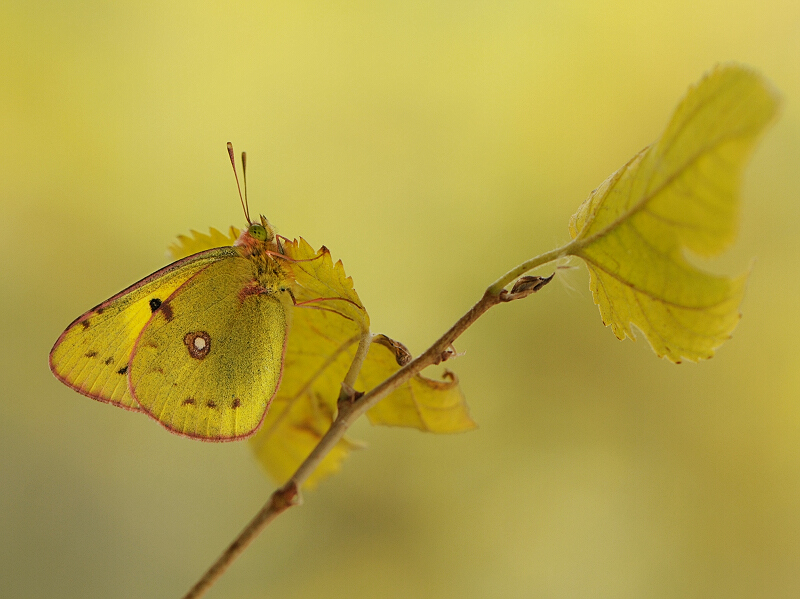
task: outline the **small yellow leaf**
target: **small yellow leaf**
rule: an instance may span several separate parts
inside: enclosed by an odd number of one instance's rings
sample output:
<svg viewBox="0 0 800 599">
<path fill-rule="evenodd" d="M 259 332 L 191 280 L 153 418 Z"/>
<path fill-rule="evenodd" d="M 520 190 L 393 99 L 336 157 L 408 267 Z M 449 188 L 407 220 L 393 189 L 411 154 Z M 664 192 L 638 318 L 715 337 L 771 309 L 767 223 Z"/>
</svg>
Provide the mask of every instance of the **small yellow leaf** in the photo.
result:
<svg viewBox="0 0 800 599">
<path fill-rule="evenodd" d="M 476 428 L 475 422 L 471 419 L 465 399 L 454 374 L 446 370 L 443 377 L 447 380 L 437 381 L 418 375 L 414 377 L 405 385 L 399 388 L 367 412 L 370 423 L 378 425 L 409 427 L 432 433 L 451 433 L 467 431 Z M 367 389 L 373 388 L 400 368 L 410 357 L 402 345 L 380 334 L 371 345 L 367 360 L 359 378 L 360 387 Z"/>
<path fill-rule="evenodd" d="M 201 233 L 191 229 L 190 233 L 191 237 L 184 235 L 178 235 L 178 241 L 169 246 L 168 252 L 174 261 L 208 249 L 233 245 L 242 231 L 231 225 L 228 236 L 214 228 L 210 228 L 209 234 Z"/>
<path fill-rule="evenodd" d="M 589 268 L 593 296 L 605 324 L 611 326 L 617 338 L 633 337 L 632 324 L 642 331 L 657 354 L 678 363 L 683 358 L 695 361 L 713 356 L 713 350 L 729 338 L 740 317 L 738 308 L 744 293 L 746 275 L 730 278 L 710 275 L 692 266 L 683 255 L 686 249 L 704 257 L 718 255 L 734 240 L 738 221 L 738 191 L 743 167 L 762 131 L 778 112 L 777 95 L 758 74 L 741 66 L 729 65 L 716 68 L 687 93 L 659 141 L 644 149 L 590 195 L 570 221 L 570 233 L 574 241 L 570 253 L 583 259 Z"/>
<path fill-rule="evenodd" d="M 297 286 L 295 294 L 299 303 L 308 302 L 304 305 L 310 309 L 334 311 L 351 320 L 363 331 L 369 331 L 369 317 L 354 289 L 352 279 L 346 275 L 341 261 L 333 262 L 328 249 L 323 246 L 319 251 L 315 251 L 303 238 L 282 244 L 286 255 L 294 261 L 290 265 L 294 281 Z"/>
</svg>

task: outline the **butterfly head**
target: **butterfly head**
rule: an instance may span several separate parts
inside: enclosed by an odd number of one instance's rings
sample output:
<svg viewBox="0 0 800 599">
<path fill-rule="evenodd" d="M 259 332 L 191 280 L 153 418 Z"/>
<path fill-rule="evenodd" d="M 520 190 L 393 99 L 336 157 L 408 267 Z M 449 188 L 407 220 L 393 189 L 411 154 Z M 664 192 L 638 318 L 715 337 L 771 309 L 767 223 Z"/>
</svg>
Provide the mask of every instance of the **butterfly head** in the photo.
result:
<svg viewBox="0 0 800 599">
<path fill-rule="evenodd" d="M 269 243 L 273 241 L 275 237 L 275 230 L 264 216 L 262 214 L 260 223 L 251 222 L 248 227 L 246 234 L 252 238 L 258 241 Z"/>
<path fill-rule="evenodd" d="M 259 248 L 275 251 L 278 249 L 276 243 L 276 230 L 262 214 L 260 222 L 250 222 L 247 228 L 240 235 L 235 245 L 239 246 L 243 246 L 252 250 Z"/>
</svg>

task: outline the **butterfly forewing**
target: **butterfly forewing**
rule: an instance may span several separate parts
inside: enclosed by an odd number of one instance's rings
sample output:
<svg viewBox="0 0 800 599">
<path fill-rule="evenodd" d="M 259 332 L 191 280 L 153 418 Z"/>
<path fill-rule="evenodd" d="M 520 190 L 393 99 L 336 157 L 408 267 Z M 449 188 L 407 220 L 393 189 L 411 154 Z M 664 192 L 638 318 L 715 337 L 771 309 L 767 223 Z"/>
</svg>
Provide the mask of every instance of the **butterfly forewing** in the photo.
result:
<svg viewBox="0 0 800 599">
<path fill-rule="evenodd" d="M 136 341 L 130 365 L 129 384 L 133 396 L 144 410 L 172 431 L 192 437 L 211 440 L 231 440 L 249 436 L 259 427 L 280 382 L 288 325 L 288 308 L 279 292 L 267 292 L 256 285 L 254 264 L 243 257 L 230 257 L 209 266 L 177 288 L 152 316 Z"/>
<path fill-rule="evenodd" d="M 138 404 L 129 391 L 127 374 L 132 350 L 140 333 L 162 302 L 190 278 L 214 262 L 238 254 L 233 247 L 214 249 L 199 253 L 169 265 L 119 293 L 75 320 L 62 334 L 50 352 L 50 367 L 57 378 L 80 393 L 100 401 L 111 403 L 127 409 L 138 410 Z"/>
</svg>

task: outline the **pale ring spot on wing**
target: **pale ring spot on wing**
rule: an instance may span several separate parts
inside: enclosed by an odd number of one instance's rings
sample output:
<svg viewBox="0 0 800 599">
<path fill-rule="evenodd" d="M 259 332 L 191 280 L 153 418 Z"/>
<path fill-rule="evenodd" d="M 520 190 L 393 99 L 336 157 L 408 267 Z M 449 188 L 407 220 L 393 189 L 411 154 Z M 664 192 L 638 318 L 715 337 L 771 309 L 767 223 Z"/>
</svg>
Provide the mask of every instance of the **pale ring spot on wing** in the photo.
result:
<svg viewBox="0 0 800 599">
<path fill-rule="evenodd" d="M 184 343 L 186 346 L 190 355 L 194 358 L 200 360 L 204 359 L 209 354 L 211 347 L 211 339 L 209 334 L 204 331 L 199 331 L 195 332 L 189 332 L 184 337 Z"/>
</svg>

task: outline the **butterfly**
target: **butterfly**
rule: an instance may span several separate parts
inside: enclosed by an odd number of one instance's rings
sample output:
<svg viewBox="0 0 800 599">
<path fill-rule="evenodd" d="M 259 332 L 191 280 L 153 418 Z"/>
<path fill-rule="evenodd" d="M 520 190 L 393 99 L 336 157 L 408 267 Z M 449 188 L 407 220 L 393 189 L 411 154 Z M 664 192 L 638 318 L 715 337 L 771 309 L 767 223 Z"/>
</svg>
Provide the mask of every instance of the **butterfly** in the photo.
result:
<svg viewBox="0 0 800 599">
<path fill-rule="evenodd" d="M 244 439 L 257 431 L 280 384 L 294 298 L 291 288 L 291 267 L 275 230 L 262 215 L 259 222 L 252 222 L 246 200 L 241 201 L 248 224 L 234 245 L 202 251 L 164 267 L 83 314 L 68 326 L 51 349 L 49 360 L 51 370 L 60 381 L 85 396 L 135 411 L 144 411 L 172 432 L 201 440 L 224 441 Z M 229 142 L 228 151 L 236 174 L 233 148 Z"/>
</svg>

